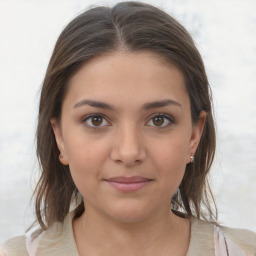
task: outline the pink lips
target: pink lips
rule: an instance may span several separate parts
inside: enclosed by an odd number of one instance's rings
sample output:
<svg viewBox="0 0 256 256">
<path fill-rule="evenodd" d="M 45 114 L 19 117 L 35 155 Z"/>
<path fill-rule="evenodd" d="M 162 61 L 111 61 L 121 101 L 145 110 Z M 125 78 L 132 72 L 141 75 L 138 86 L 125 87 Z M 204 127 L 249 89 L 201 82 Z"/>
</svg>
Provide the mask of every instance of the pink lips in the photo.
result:
<svg viewBox="0 0 256 256">
<path fill-rule="evenodd" d="M 142 177 L 138 176 L 128 177 L 118 176 L 120 177 L 115 177 L 108 179 L 104 180 L 107 182 L 115 188 L 123 192 L 133 192 L 138 190 L 142 188 L 152 181 L 153 180 Z"/>
</svg>

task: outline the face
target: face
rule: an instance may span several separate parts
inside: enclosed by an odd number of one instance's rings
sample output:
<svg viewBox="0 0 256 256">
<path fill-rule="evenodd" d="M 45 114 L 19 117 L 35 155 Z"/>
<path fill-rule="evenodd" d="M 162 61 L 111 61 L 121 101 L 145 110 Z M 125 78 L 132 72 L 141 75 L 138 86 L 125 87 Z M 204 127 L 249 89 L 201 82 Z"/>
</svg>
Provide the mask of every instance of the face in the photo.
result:
<svg viewBox="0 0 256 256">
<path fill-rule="evenodd" d="M 117 52 L 97 57 L 85 64 L 73 77 L 70 82 L 68 92 L 63 101 L 61 119 L 59 124 L 53 118 L 51 121 L 58 147 L 62 155 L 61 162 L 69 166 L 73 180 L 83 197 L 87 213 L 100 214 L 122 222 L 136 222 L 162 212 L 170 213 L 170 199 L 177 189 L 183 177 L 186 166 L 190 161 L 190 156 L 194 155 L 201 136 L 205 117 L 203 112 L 198 123 L 192 125 L 189 98 L 181 71 L 173 65 L 164 63 L 159 56 L 149 52 L 130 53 L 124 52 Z"/>
</svg>

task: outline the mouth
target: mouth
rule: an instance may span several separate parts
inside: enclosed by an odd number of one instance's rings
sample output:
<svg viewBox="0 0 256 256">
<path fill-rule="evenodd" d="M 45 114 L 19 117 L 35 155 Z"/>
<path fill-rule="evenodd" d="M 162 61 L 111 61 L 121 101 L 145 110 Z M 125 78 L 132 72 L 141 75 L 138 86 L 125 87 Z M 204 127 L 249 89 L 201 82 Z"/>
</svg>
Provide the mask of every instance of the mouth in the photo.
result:
<svg viewBox="0 0 256 256">
<path fill-rule="evenodd" d="M 107 183 L 116 189 L 122 192 L 133 192 L 137 191 L 141 189 L 147 185 L 151 182 L 152 182 L 152 179 L 144 178 L 146 177 L 137 176 L 129 177 L 120 176 L 116 177 L 113 177 L 108 179 L 104 179 Z"/>
</svg>

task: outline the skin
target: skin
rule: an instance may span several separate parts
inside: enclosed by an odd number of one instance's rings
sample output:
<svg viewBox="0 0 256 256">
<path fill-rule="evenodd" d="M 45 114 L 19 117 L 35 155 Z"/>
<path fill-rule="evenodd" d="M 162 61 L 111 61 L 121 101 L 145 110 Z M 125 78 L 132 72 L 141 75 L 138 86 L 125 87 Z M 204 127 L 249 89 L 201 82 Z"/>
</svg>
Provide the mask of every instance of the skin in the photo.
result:
<svg viewBox="0 0 256 256">
<path fill-rule="evenodd" d="M 189 244 L 190 234 L 190 221 L 176 216 L 170 210 L 170 199 L 177 189 L 183 177 L 186 165 L 190 163 L 190 156 L 194 155 L 200 140 L 205 120 L 205 112 L 201 113 L 199 121 L 194 125 L 191 120 L 190 103 L 182 72 L 174 65 L 165 63 L 159 56 L 151 52 L 145 51 L 131 53 L 120 50 L 94 58 L 83 66 L 71 79 L 66 97 L 64 98 L 60 124 L 54 118 L 51 121 L 57 144 L 62 155 L 61 162 L 65 165 L 69 165 L 72 177 L 85 202 L 85 213 L 80 217 L 73 220 L 73 230 L 78 250 L 80 255 L 171 255 L 186 255 Z M 118 176 L 127 177 L 138 176 L 151 180 L 140 189 L 135 191 L 121 191 L 109 184 L 108 179 Z M 144 104 L 163 100 L 171 100 L 176 102 L 165 106 L 143 109 Z M 85 104 L 84 99 L 103 102 L 111 105 L 114 109 L 105 109 Z M 96 114 L 102 114 L 94 120 L 87 115 Z M 168 115 L 172 120 L 159 115 L 159 113 Z M 158 114 L 158 118 L 153 117 Z"/>
</svg>

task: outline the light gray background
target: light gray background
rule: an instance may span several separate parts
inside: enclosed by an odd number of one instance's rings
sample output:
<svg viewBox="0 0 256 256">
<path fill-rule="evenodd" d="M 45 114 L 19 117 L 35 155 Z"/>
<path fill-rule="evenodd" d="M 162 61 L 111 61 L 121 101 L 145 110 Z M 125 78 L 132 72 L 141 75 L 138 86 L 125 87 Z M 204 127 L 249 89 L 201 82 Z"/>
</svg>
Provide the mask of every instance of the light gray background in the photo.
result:
<svg viewBox="0 0 256 256">
<path fill-rule="evenodd" d="M 218 146 L 217 155 L 212 172 L 212 181 L 219 208 L 220 222 L 231 227 L 247 228 L 256 231 L 256 81 L 256 1 L 252 0 L 200 0 L 152 0 L 147 2 L 162 8 L 175 17 L 191 32 L 204 59 L 213 93 L 217 124 Z M 34 137 L 39 94 L 39 90 L 50 56 L 59 33 L 70 20 L 89 6 L 102 4 L 111 5 L 118 1 L 100 1 L 64 0 L 60 1 L 40 0 L 0 0 L 0 242 L 12 236 L 22 234 L 32 221 L 32 215 L 30 203 L 30 197 L 37 178 L 37 166 L 35 156 Z"/>
</svg>

